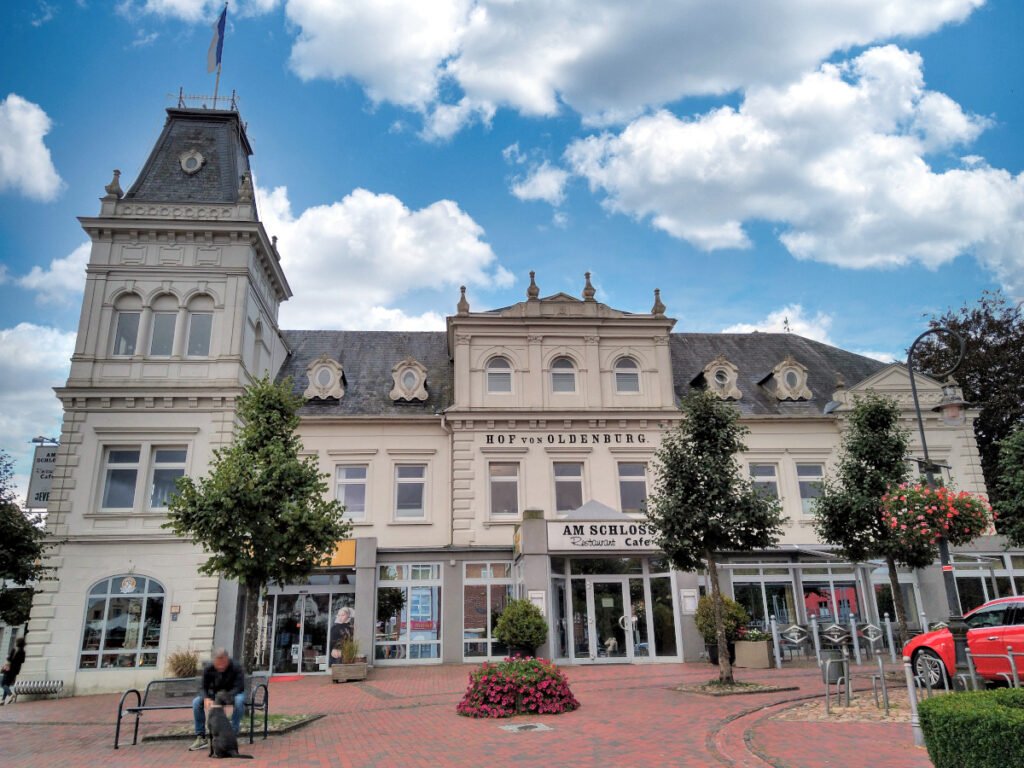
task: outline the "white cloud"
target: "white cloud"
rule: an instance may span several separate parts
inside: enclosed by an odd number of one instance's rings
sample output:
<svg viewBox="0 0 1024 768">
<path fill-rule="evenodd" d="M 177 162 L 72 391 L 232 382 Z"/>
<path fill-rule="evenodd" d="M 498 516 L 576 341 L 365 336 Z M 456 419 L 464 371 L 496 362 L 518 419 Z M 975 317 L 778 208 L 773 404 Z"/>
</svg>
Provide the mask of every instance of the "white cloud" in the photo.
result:
<svg viewBox="0 0 1024 768">
<path fill-rule="evenodd" d="M 891 352 L 867 349 L 853 349 L 852 351 L 863 356 L 872 358 L 884 363 L 901 362 L 902 358 Z"/>
<path fill-rule="evenodd" d="M 526 177 L 521 179 L 517 177 L 513 182 L 510 190 L 514 196 L 521 200 L 541 200 L 556 206 L 563 202 L 565 185 L 569 177 L 569 173 L 563 169 L 552 166 L 545 160 L 540 165 L 534 166 Z"/>
<path fill-rule="evenodd" d="M 54 200 L 64 184 L 52 162 L 49 150 L 42 140 L 51 128 L 51 120 L 39 106 L 11 92 L 0 104 L 0 193 L 10 188 L 36 200 L 47 201 Z"/>
<path fill-rule="evenodd" d="M 663 111 L 637 119 L 618 134 L 605 133 L 573 142 L 566 151 L 566 162 L 596 190 L 604 191 L 607 208 L 651 221 L 654 226 L 706 250 L 751 247 L 743 224 L 760 219 L 781 224 L 779 239 L 797 258 L 818 260 L 846 267 L 893 267 L 915 260 L 933 268 L 971 251 L 1012 289 L 1024 287 L 1024 176 L 992 168 L 972 156 L 963 166 L 938 173 L 930 168 L 924 155 L 973 141 L 989 120 L 968 114 L 946 96 L 924 90 L 920 56 L 892 46 L 871 49 L 843 65 L 827 64 L 785 88 L 750 88 L 738 109 L 721 107 L 687 120 Z"/>
<path fill-rule="evenodd" d="M 85 282 L 85 272 L 91 249 L 91 242 L 86 242 L 76 248 L 67 256 L 61 259 L 53 259 L 45 270 L 38 266 L 34 266 L 29 273 L 16 281 L 20 286 L 37 292 L 37 301 L 42 304 L 69 304 L 80 298 Z"/>
<path fill-rule="evenodd" d="M 828 334 L 834 318 L 820 311 L 812 317 L 805 315 L 805 311 L 801 304 L 789 304 L 768 314 L 763 320 L 753 323 L 739 323 L 723 329 L 722 333 L 750 333 L 755 331 L 781 333 L 787 330 L 791 333 L 828 344 L 834 344 Z"/>
<path fill-rule="evenodd" d="M 513 276 L 499 264 L 490 246 L 483 240 L 484 230 L 452 201 L 441 200 L 413 212 L 394 196 L 357 189 L 340 201 L 307 209 L 297 216 L 292 213 L 286 187 L 279 187 L 270 192 L 259 190 L 261 215 L 268 233 L 278 236 L 283 265 L 297 299 L 282 305 L 282 326 L 291 328 L 432 329 L 443 327 L 442 315 L 435 310 L 413 317 L 394 307 L 396 300 L 423 289 L 452 289 L 450 310 L 458 299 L 457 286 L 506 287 L 514 282 Z"/>
<path fill-rule="evenodd" d="M 159 37 L 159 33 L 155 32 L 147 34 L 141 29 L 136 31 L 136 38 L 131 42 L 130 47 L 135 48 L 140 48 L 149 46 Z"/>
<path fill-rule="evenodd" d="M 124 0 L 117 7 L 118 12 L 129 17 L 139 12 L 180 19 L 189 22 L 213 22 L 219 15 L 224 5 L 223 0 L 143 0 Z M 229 8 L 229 20 L 233 14 L 245 17 L 259 15 L 270 12 L 280 4 L 280 0 L 236 0 Z"/>
</svg>

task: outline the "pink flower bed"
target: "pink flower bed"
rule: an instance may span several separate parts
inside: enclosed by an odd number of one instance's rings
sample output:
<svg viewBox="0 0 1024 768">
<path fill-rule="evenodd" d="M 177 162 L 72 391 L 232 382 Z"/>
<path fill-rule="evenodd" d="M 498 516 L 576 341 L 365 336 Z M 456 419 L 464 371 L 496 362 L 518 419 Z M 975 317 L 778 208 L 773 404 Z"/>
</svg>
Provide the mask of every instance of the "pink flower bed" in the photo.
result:
<svg viewBox="0 0 1024 768">
<path fill-rule="evenodd" d="M 479 668 L 470 673 L 468 686 L 465 695 L 457 706 L 457 712 L 464 716 L 482 718 L 501 718 L 523 713 L 546 714 L 556 714 L 577 709 L 581 705 L 571 692 L 565 675 L 551 662 L 544 659 L 528 657 L 507 658 L 498 664 L 485 663 Z"/>
</svg>

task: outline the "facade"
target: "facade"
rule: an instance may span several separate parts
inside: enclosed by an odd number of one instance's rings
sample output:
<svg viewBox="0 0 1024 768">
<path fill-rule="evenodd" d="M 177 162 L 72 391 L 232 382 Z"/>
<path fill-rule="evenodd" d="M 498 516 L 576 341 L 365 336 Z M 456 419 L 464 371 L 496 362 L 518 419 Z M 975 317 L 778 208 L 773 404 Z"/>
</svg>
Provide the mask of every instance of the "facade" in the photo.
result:
<svg viewBox="0 0 1024 768">
<path fill-rule="evenodd" d="M 374 665 L 471 662 L 505 655 L 492 633 L 496 616 L 512 596 L 533 600 L 549 620 L 549 640 L 539 652 L 562 663 L 694 660 L 704 651 L 691 616 L 704 582 L 700 574 L 674 572 L 654 545 L 641 513 L 660 436 L 678 418 L 677 399 L 691 387 L 707 387 L 736 405 L 751 432 L 742 462 L 757 483 L 780 497 L 790 520 L 779 548 L 761 553 L 725 554 L 723 588 L 747 607 L 756 623 L 806 624 L 811 617 L 876 621 L 892 606 L 884 567 L 841 562 L 816 540 L 808 512 L 817 482 L 836 462 L 845 415 L 857 393 L 874 390 L 898 397 L 910 426 L 913 410 L 906 370 L 790 334 L 678 334 L 657 291 L 649 314 L 621 312 L 596 301 L 588 275 L 580 298 L 560 293 L 543 297 L 533 275 L 524 301 L 502 309 L 473 313 L 464 289 L 444 333 L 279 330 L 276 311 L 291 296 L 273 241 L 262 228 L 252 195 L 245 130 L 236 111 L 168 109 L 167 123 L 139 177 L 125 195 L 114 177 L 97 217 L 80 219 L 93 242 L 77 344 L 67 385 L 57 390 L 66 413 L 49 512 L 50 529 L 62 542 L 51 557 L 56 579 L 40 584 L 29 627 L 26 676 L 60 678 L 77 693 L 130 688 L 162 675 L 167 654 L 189 647 L 207 655 L 215 644 L 240 649 L 241 602 L 237 584 L 198 575 L 202 552 L 160 528 L 175 476 L 204 474 L 213 449 L 230 441 L 235 422 L 234 399 L 251 380 L 269 371 L 306 396 L 300 429 L 305 451 L 317 457 L 354 524 L 353 536 L 309 582 L 271 590 L 262 606 L 258 665 L 276 673 L 323 673 L 338 641 L 353 635 Z M 931 452 L 962 490 L 985 491 L 970 423 L 948 424 L 929 409 L 943 397 L 940 382 L 918 378 Z M 988 537 L 957 558 L 965 609 L 994 593 L 1024 593 L 1024 554 L 1003 553 L 1002 540 Z M 938 567 L 901 575 L 914 625 L 945 616 Z"/>
</svg>

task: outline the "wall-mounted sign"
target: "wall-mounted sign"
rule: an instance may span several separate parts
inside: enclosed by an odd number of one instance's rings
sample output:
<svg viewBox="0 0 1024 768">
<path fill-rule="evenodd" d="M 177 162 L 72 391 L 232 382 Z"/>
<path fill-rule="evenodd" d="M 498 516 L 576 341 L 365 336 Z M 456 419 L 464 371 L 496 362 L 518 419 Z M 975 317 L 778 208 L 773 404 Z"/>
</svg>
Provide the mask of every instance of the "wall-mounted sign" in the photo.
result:
<svg viewBox="0 0 1024 768">
<path fill-rule="evenodd" d="M 486 433 L 485 438 L 486 445 L 555 445 L 559 446 L 582 445 L 647 445 L 647 435 L 643 433 L 553 433 L 524 435 L 515 433 L 506 432 L 504 433 Z"/>
<path fill-rule="evenodd" d="M 658 548 L 654 541 L 654 529 L 644 522 L 621 522 L 595 521 L 591 522 L 571 521 L 547 522 L 548 551 L 583 551 L 606 550 L 645 551 L 657 551 Z"/>
<path fill-rule="evenodd" d="M 28 490 L 26 507 L 31 508 L 46 508 L 52 486 L 53 473 L 55 466 L 58 446 L 37 446 L 35 450 Z"/>
<path fill-rule="evenodd" d="M 542 614 L 546 616 L 546 599 L 545 590 L 529 590 L 527 594 L 527 599 L 540 610 Z"/>
</svg>

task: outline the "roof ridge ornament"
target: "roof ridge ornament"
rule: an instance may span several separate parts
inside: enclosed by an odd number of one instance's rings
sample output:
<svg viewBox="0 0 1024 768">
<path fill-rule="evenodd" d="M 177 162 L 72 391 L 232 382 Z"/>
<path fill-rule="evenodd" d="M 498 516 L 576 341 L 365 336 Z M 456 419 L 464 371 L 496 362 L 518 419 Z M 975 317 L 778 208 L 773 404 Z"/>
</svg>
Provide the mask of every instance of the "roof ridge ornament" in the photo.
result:
<svg viewBox="0 0 1024 768">
<path fill-rule="evenodd" d="M 538 300 L 539 294 L 539 288 L 535 281 L 535 271 L 531 270 L 529 273 L 530 277 L 530 283 L 527 289 L 527 296 L 528 300 L 534 301 Z"/>
<path fill-rule="evenodd" d="M 466 286 L 462 285 L 460 288 L 460 298 L 457 307 L 457 314 L 461 316 L 469 315 L 470 306 L 466 296 Z"/>
<path fill-rule="evenodd" d="M 591 302 L 595 301 L 595 296 L 596 292 L 590 280 L 591 272 L 587 271 L 585 274 L 585 286 L 582 294 L 584 301 Z"/>
<path fill-rule="evenodd" d="M 243 203 L 249 203 L 253 202 L 253 189 L 250 171 L 246 171 L 241 177 L 241 181 L 238 191 L 238 202 Z"/>
<path fill-rule="evenodd" d="M 666 307 L 661 300 L 660 295 L 660 289 L 654 288 L 654 294 L 655 300 L 651 310 L 651 314 L 657 317 L 663 317 L 666 309 Z"/>
<path fill-rule="evenodd" d="M 115 169 L 113 172 L 113 177 L 110 183 L 104 187 L 106 194 L 103 199 L 113 200 L 114 199 L 121 199 L 124 193 L 119 183 L 119 178 L 121 174 L 120 170 Z"/>
</svg>

